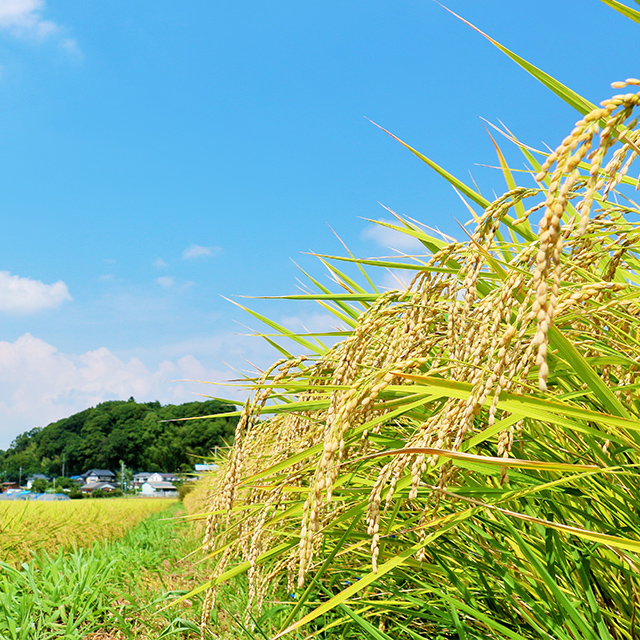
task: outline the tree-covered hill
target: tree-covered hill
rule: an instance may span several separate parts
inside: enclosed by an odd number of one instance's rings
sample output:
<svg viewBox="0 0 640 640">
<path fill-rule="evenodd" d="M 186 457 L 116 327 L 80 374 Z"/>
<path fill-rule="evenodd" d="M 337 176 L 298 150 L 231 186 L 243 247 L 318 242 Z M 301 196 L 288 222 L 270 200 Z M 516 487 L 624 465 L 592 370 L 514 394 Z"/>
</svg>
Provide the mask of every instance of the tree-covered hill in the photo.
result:
<svg viewBox="0 0 640 640">
<path fill-rule="evenodd" d="M 22 477 L 35 473 L 58 475 L 67 475 L 79 474 L 90 468 L 117 469 L 122 461 L 132 470 L 165 471 L 169 472 L 192 470 L 198 456 L 207 456 L 214 447 L 229 444 L 232 440 L 237 419 L 221 417 L 190 421 L 175 421 L 180 418 L 209 415 L 234 411 L 235 407 L 215 400 L 163 406 L 158 402 L 138 403 L 132 397 L 127 401 L 108 401 L 41 428 L 35 428 L 18 436 L 7 451 L 0 451 L 0 474 L 7 480 L 17 480 L 22 467 Z"/>
</svg>

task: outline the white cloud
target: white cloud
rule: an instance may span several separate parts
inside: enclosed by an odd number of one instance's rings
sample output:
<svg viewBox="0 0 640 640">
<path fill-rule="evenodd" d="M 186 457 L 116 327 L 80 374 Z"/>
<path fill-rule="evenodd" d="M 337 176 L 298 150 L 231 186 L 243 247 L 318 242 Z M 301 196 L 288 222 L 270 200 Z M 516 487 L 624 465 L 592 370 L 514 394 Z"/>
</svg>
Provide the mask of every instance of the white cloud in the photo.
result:
<svg viewBox="0 0 640 640">
<path fill-rule="evenodd" d="M 61 48 L 67 52 L 71 56 L 77 58 L 82 58 L 83 54 L 76 40 L 65 38 L 61 44 Z"/>
<path fill-rule="evenodd" d="M 157 258 L 153 263 L 153 266 L 157 269 L 161 269 L 166 268 L 169 266 L 167 262 L 161 258 Z"/>
<path fill-rule="evenodd" d="M 160 285 L 166 288 L 169 288 L 173 286 L 175 281 L 173 277 L 169 276 L 161 276 L 156 279 L 156 282 Z"/>
<path fill-rule="evenodd" d="M 60 47 L 71 55 L 76 57 L 82 55 L 76 41 L 62 36 L 63 28 L 54 22 L 44 18 L 43 13 L 45 6 L 45 0 L 0 0 L 0 28 L 9 31 L 13 36 L 43 39 L 54 36 L 60 39 Z"/>
<path fill-rule="evenodd" d="M 8 29 L 19 35 L 29 34 L 41 37 L 45 37 L 58 31 L 59 27 L 54 23 L 43 18 L 42 13 L 44 6 L 44 0 L 0 0 L 0 28 Z"/>
<path fill-rule="evenodd" d="M 0 312 L 30 313 L 44 309 L 55 307 L 72 298 L 65 283 L 61 281 L 48 285 L 43 282 L 11 274 L 7 271 L 0 271 Z"/>
<path fill-rule="evenodd" d="M 222 381 L 229 378 L 228 372 L 207 369 L 193 355 L 184 355 L 174 360 L 164 360 L 154 367 L 148 367 L 138 358 L 122 359 L 104 347 L 78 355 L 62 353 L 53 346 L 29 334 L 25 334 L 12 343 L 0 341 L 0 448 L 6 448 L 16 435 L 37 426 L 42 426 L 109 399 L 126 399 L 132 396 L 139 401 L 159 400 L 164 403 L 181 403 L 198 399 L 197 394 L 211 391 L 199 384 L 178 382 L 184 380 Z"/>
<path fill-rule="evenodd" d="M 186 260 L 195 259 L 203 257 L 211 257 L 218 254 L 222 251 L 222 248 L 217 246 L 211 247 L 207 247 L 194 244 L 183 251 L 182 258 Z"/>
<path fill-rule="evenodd" d="M 114 275 L 112 274 L 101 274 L 98 278 L 98 280 L 103 281 L 110 281 L 114 279 Z"/>
<path fill-rule="evenodd" d="M 361 237 L 366 240 L 371 240 L 382 247 L 395 249 L 405 253 L 425 255 L 426 250 L 423 244 L 414 237 L 378 224 L 369 224 L 362 232 Z M 383 219 L 379 221 L 382 222 L 398 225 L 398 221 L 385 220 Z"/>
</svg>

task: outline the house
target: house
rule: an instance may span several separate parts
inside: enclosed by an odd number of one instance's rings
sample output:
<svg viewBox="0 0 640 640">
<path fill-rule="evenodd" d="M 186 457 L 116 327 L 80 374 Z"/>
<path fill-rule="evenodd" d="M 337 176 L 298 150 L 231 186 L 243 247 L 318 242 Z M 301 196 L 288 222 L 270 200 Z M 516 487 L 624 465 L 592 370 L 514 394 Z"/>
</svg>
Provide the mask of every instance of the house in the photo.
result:
<svg viewBox="0 0 640 640">
<path fill-rule="evenodd" d="M 171 482 L 161 481 L 152 482 L 148 481 L 141 484 L 141 495 L 151 497 L 177 497 L 178 493 L 176 487 Z"/>
<path fill-rule="evenodd" d="M 133 484 L 136 488 L 140 488 L 145 483 L 159 483 L 166 482 L 173 483 L 179 481 L 180 479 L 176 474 L 160 472 L 141 472 L 133 475 Z"/>
<path fill-rule="evenodd" d="M 197 472 L 217 471 L 219 469 L 219 465 L 215 463 L 209 463 L 205 464 L 204 463 L 200 464 L 195 464 L 194 467 L 196 472 Z"/>
<path fill-rule="evenodd" d="M 115 484 L 113 484 L 106 482 L 90 482 L 92 483 L 87 483 L 80 487 L 79 492 L 91 494 L 97 489 L 101 490 L 108 493 L 114 491 L 116 488 Z"/>
<path fill-rule="evenodd" d="M 203 464 L 195 464 L 194 469 L 195 470 L 194 479 L 199 479 L 206 473 L 211 472 L 215 472 L 219 470 L 219 465 L 215 463 L 210 463 L 206 464 L 202 463 Z"/>
<path fill-rule="evenodd" d="M 133 484 L 135 487 L 139 487 L 145 482 L 146 482 L 151 474 L 150 472 L 140 472 L 133 475 Z"/>
<path fill-rule="evenodd" d="M 179 481 L 178 476 L 172 473 L 155 472 L 148 477 L 147 482 L 155 483 L 162 482 L 167 482 L 171 483 Z"/>
<path fill-rule="evenodd" d="M 91 469 L 80 475 L 80 478 L 82 478 L 85 484 L 91 484 L 101 482 L 114 482 L 116 477 L 112 471 L 104 469 Z"/>
</svg>

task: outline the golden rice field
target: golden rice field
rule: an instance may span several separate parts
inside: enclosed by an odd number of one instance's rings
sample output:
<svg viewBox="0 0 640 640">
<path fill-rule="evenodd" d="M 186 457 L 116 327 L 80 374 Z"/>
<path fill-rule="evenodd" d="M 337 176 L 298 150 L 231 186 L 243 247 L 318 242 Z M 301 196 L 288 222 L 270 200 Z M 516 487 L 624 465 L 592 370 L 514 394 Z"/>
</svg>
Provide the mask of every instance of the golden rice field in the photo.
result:
<svg viewBox="0 0 640 640">
<path fill-rule="evenodd" d="M 59 548 L 82 547 L 90 546 L 95 542 L 102 542 L 120 537 L 143 519 L 166 508 L 176 501 L 172 499 L 139 499 L 116 498 L 107 500 L 79 500 L 60 502 L 7 502 L 0 505 L 0 559 L 5 562 L 15 564 L 28 560 L 37 552 L 56 552 Z"/>
</svg>

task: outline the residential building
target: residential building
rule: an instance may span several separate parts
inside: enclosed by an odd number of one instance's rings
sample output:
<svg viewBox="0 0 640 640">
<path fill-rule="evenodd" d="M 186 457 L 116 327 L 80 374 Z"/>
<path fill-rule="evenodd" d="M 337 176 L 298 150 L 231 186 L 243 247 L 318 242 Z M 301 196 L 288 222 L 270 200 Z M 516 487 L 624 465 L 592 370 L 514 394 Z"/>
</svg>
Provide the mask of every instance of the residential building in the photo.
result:
<svg viewBox="0 0 640 640">
<path fill-rule="evenodd" d="M 115 482 L 116 475 L 112 471 L 104 469 L 91 469 L 80 475 L 80 478 L 82 478 L 85 484 L 91 484 L 101 482 Z"/>
<path fill-rule="evenodd" d="M 154 497 L 177 497 L 178 493 L 176 487 L 171 482 L 161 481 L 152 482 L 148 480 L 141 485 L 140 493 L 144 496 Z"/>
</svg>

